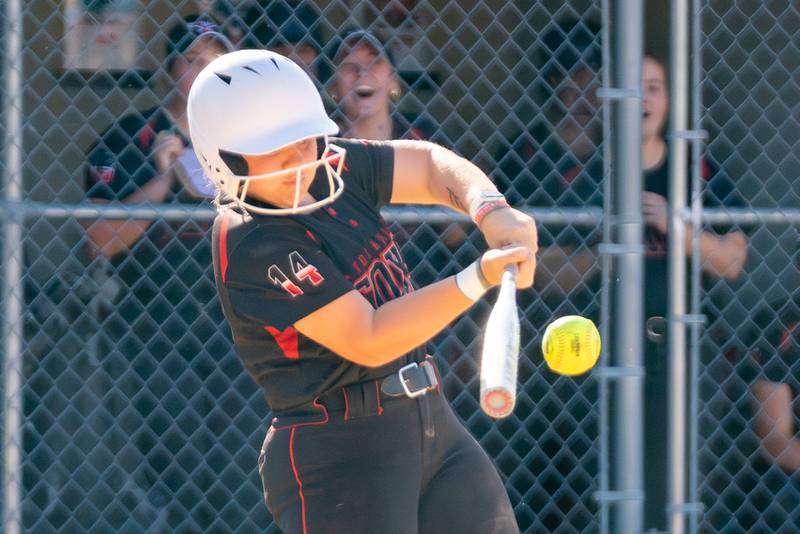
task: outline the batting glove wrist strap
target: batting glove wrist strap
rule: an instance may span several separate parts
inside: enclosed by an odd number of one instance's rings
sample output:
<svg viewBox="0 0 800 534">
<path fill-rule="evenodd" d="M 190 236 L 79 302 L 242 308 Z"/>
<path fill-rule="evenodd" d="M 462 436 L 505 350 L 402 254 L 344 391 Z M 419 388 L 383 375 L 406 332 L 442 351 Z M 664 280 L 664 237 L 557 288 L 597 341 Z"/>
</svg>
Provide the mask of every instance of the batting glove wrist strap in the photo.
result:
<svg viewBox="0 0 800 534">
<path fill-rule="evenodd" d="M 480 299 L 487 290 L 491 287 L 482 272 L 480 266 L 480 259 L 472 263 L 468 267 L 456 274 L 456 283 L 461 292 L 468 298 L 473 301 Z"/>
</svg>

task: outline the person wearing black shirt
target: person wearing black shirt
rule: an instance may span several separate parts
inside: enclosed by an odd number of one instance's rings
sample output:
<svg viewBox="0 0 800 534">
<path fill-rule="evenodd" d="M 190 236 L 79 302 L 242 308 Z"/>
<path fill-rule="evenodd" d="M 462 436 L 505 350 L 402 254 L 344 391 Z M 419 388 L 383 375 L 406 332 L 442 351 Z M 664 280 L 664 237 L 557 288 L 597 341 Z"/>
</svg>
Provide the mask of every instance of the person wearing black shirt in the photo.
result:
<svg viewBox="0 0 800 534">
<path fill-rule="evenodd" d="M 344 137 L 378 140 L 400 139 L 437 140 L 437 128 L 428 117 L 409 117 L 394 108 L 401 94 L 401 82 L 390 48 L 386 47 L 376 36 L 366 30 L 352 29 L 345 32 L 329 45 L 329 54 L 333 73 L 327 84 L 330 95 L 337 104 L 335 116 Z"/>
<path fill-rule="evenodd" d="M 244 366 L 263 389 L 273 416 L 258 463 L 268 507 L 284 534 L 319 532 L 517 533 L 518 529 L 509 498 L 493 464 L 456 417 L 441 393 L 435 364 L 420 347 L 467 309 L 490 287 L 498 284 L 505 266 L 517 266 L 517 288 L 531 287 L 535 267 L 536 231 L 533 219 L 511 208 L 480 169 L 442 147 L 421 141 L 375 141 L 332 138 L 339 128 L 325 113 L 320 95 L 305 72 L 285 56 L 266 51 L 238 51 L 215 60 L 199 76 L 188 101 L 193 147 L 220 191 L 213 238 L 215 274 L 223 308 Z M 462 272 L 422 288 L 414 288 L 400 252 L 378 210 L 389 202 L 439 204 L 470 213 L 492 248 Z"/>
<path fill-rule="evenodd" d="M 667 523 L 667 460 L 668 426 L 662 422 L 668 421 L 668 356 L 666 342 L 666 323 L 669 286 L 667 252 L 668 244 L 669 146 L 663 135 L 668 111 L 666 70 L 660 60 L 646 55 L 643 67 L 643 97 L 642 149 L 643 183 L 642 210 L 645 224 L 644 297 L 644 323 L 642 327 L 646 373 L 644 390 L 645 406 L 645 527 L 665 530 Z M 703 287 L 707 289 L 720 280 L 736 280 L 742 271 L 746 257 L 747 240 L 744 233 L 731 225 L 707 225 L 701 229 L 699 239 Z M 599 295 L 598 257 L 594 246 L 600 236 L 591 236 L 587 246 L 576 252 L 575 245 L 568 243 L 557 245 L 543 255 L 563 258 L 564 266 L 554 268 L 557 273 L 567 273 L 570 277 L 556 276 L 556 280 L 567 294 L 575 287 Z M 702 202 L 704 207 L 740 207 L 745 204 L 736 191 L 734 183 L 708 157 L 700 161 L 702 184 Z M 581 165 L 563 173 L 561 188 L 569 189 L 572 177 L 587 171 Z M 685 246 L 688 258 L 692 257 L 692 231 L 687 227 Z M 714 313 L 707 309 L 703 312 L 710 316 L 709 323 L 714 323 Z M 688 172 L 688 191 L 691 196 L 691 172 Z"/>
<path fill-rule="evenodd" d="M 105 264 L 121 291 L 103 323 L 103 338 L 111 347 L 103 365 L 127 397 L 109 396 L 104 406 L 116 417 L 115 424 L 127 432 L 108 433 L 109 449 L 119 450 L 118 461 L 126 467 L 107 471 L 110 487 L 121 487 L 120 498 L 125 499 L 129 489 L 139 502 L 131 519 L 112 518 L 109 528 L 120 529 L 126 520 L 137 521 L 140 528 L 172 529 L 188 520 L 198 530 L 204 530 L 215 518 L 198 512 L 188 519 L 188 509 L 175 499 L 188 482 L 175 465 L 187 466 L 186 438 L 170 430 L 165 418 L 177 421 L 196 420 L 194 447 L 202 451 L 213 445 L 212 431 L 198 414 L 204 414 L 210 393 L 197 394 L 198 384 L 230 353 L 231 342 L 219 328 L 224 319 L 214 289 L 208 224 L 199 221 L 133 220 L 112 220 L 101 218 L 86 225 L 89 242 L 96 264 Z M 190 15 L 167 32 L 165 67 L 173 86 L 164 106 L 126 115 L 110 126 L 89 150 L 85 182 L 88 200 L 95 203 L 208 205 L 215 191 L 190 147 L 185 100 L 195 77 L 210 60 L 233 49 L 227 39 L 209 19 Z M 124 471 L 129 479 L 123 484 L 113 478 Z"/>
</svg>

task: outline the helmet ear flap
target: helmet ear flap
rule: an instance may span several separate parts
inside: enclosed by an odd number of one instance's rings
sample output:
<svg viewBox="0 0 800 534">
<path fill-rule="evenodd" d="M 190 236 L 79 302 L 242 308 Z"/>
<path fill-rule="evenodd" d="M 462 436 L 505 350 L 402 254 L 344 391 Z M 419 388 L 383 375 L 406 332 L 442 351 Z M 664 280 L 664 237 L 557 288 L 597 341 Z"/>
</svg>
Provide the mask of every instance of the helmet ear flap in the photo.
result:
<svg viewBox="0 0 800 534">
<path fill-rule="evenodd" d="M 221 149 L 218 151 L 221 159 L 229 169 L 233 175 L 240 176 L 247 176 L 249 173 L 249 166 L 244 157 L 240 154 L 229 152 Z"/>
<path fill-rule="evenodd" d="M 224 179 L 220 178 L 219 185 L 222 192 L 230 198 L 239 198 L 241 182 L 240 177 L 245 177 L 249 175 L 249 166 L 245 158 L 240 154 L 219 149 L 218 154 L 223 164 L 228 167 L 230 174 Z"/>
</svg>

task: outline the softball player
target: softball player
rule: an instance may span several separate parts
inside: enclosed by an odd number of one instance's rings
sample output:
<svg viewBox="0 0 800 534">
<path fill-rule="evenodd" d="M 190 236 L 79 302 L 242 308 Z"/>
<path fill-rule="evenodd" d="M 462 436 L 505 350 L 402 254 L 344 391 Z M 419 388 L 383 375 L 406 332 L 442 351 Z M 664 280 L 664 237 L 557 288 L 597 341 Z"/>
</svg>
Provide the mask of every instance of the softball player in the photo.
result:
<svg viewBox="0 0 800 534">
<path fill-rule="evenodd" d="M 497 283 L 506 264 L 517 265 L 519 288 L 531 287 L 535 268 L 536 230 L 532 218 L 510 208 L 481 170 L 442 147 L 419 141 L 372 142 L 330 138 L 339 130 L 325 113 L 318 91 L 303 70 L 287 58 L 273 52 L 249 50 L 222 55 L 199 74 L 189 95 L 189 122 L 193 146 L 206 172 L 219 189 L 219 209 L 213 236 L 215 274 L 223 308 L 244 366 L 262 388 L 274 416 L 258 461 L 267 505 L 283 533 L 518 533 L 509 498 L 489 458 L 459 422 L 441 393 L 435 365 L 422 346 Z M 492 248 L 461 273 L 415 291 L 401 253 L 378 210 L 389 202 L 439 204 L 470 213 Z"/>
</svg>

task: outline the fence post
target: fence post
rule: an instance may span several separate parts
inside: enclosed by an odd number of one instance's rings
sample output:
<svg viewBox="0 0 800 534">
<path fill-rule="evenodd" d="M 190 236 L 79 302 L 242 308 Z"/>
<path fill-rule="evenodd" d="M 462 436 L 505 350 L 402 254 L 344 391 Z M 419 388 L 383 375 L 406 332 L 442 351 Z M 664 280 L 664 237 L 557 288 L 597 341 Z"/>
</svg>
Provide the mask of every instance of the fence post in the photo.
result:
<svg viewBox="0 0 800 534">
<path fill-rule="evenodd" d="M 617 242 L 630 252 L 618 256 L 618 281 L 614 287 L 614 316 L 626 318 L 613 323 L 617 365 L 634 369 L 642 367 L 643 347 L 642 337 L 644 272 L 642 243 L 643 229 L 641 210 L 642 179 L 641 156 L 641 78 L 643 47 L 643 2 L 627 0 L 616 0 L 613 21 L 617 25 L 614 29 L 612 78 L 614 85 L 623 95 L 613 107 L 613 129 L 612 162 L 615 177 L 614 204 L 617 209 L 614 227 Z M 617 510 L 616 531 L 637 534 L 643 531 L 643 502 L 641 498 L 643 483 L 643 379 L 641 375 L 632 374 L 620 379 L 615 406 L 615 439 L 617 443 L 614 468 L 619 491 L 638 496 L 619 502 Z"/>
<path fill-rule="evenodd" d="M 16 218 L 14 210 L 6 210 L 3 214 L 3 276 L 2 281 L 3 327 L 2 335 L 3 345 L 3 495 L 3 531 L 8 534 L 16 534 L 22 530 L 21 495 L 22 478 L 21 459 L 22 437 L 21 428 L 22 406 L 22 371 L 21 316 L 23 307 L 22 280 L 22 269 L 21 218 Z M 9 0 L 5 4 L 5 27 L 3 33 L 5 47 L 4 62 L 5 97 L 3 105 L 3 115 L 5 120 L 4 197 L 8 204 L 21 200 L 23 138 L 22 133 L 22 18 L 21 1 Z"/>
<path fill-rule="evenodd" d="M 683 135 L 688 129 L 688 51 L 689 47 L 688 0 L 673 0 L 671 4 L 670 71 L 669 93 L 671 102 L 670 107 L 671 148 L 669 156 L 669 234 L 668 254 L 670 286 L 668 315 L 669 393 L 668 496 L 669 502 L 667 512 L 669 529 L 672 534 L 683 534 L 685 527 L 683 512 L 678 509 L 684 503 L 686 482 L 685 478 L 686 458 L 685 444 L 686 422 L 686 323 L 680 319 L 686 315 L 686 297 L 685 292 L 687 278 L 685 246 L 686 228 L 679 212 L 685 207 L 688 192 L 687 183 L 688 139 Z"/>
<path fill-rule="evenodd" d="M 699 507 L 698 497 L 699 439 L 699 379 L 700 341 L 701 325 L 696 321 L 691 324 L 690 338 L 689 403 L 689 462 L 688 467 L 689 501 Z M 692 143 L 692 198 L 691 203 L 692 251 L 691 294 L 690 314 L 698 317 L 701 313 L 701 275 L 700 240 L 702 208 L 701 159 L 702 136 L 696 136 Z M 698 133 L 701 126 L 701 109 L 702 97 L 700 89 L 701 71 L 700 39 L 701 31 L 700 0 L 692 0 L 691 81 L 692 85 L 691 120 L 692 127 Z M 689 533 L 697 534 L 700 513 L 696 511 L 689 516 Z"/>
</svg>

